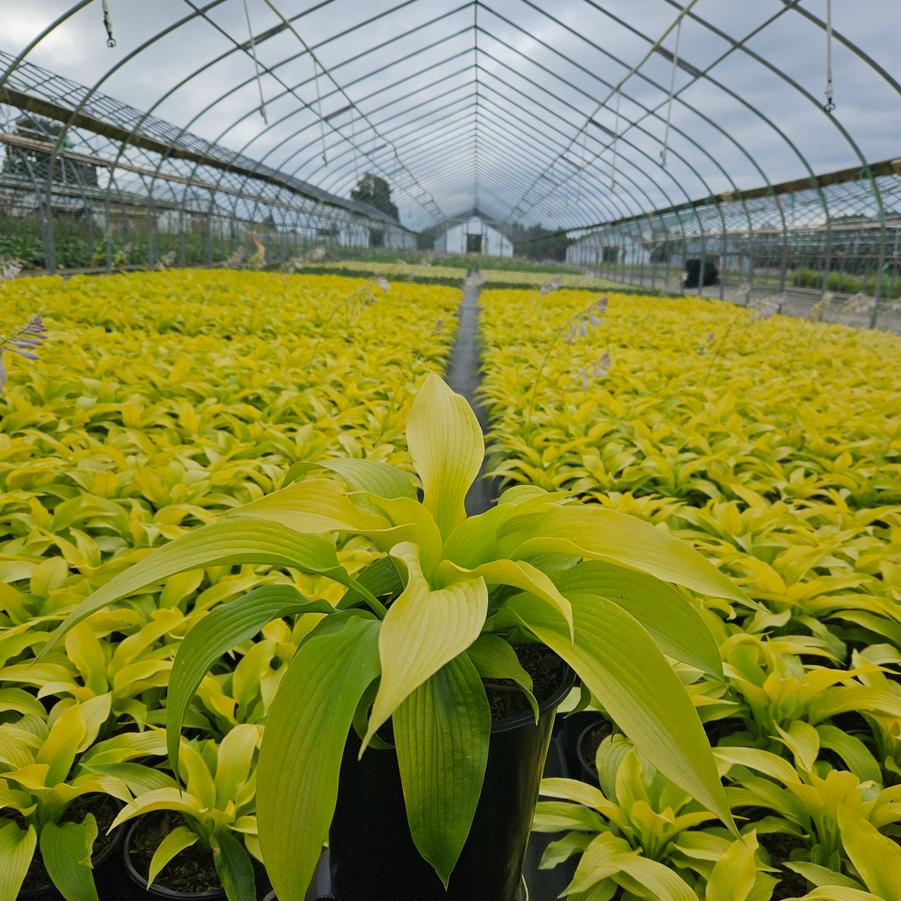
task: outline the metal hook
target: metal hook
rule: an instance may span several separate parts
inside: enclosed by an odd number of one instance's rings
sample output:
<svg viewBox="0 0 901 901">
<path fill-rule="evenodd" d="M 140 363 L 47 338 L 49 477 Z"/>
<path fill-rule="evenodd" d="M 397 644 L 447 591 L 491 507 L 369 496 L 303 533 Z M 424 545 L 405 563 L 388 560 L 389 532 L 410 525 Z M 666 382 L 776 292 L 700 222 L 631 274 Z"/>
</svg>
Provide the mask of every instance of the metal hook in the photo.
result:
<svg viewBox="0 0 901 901">
<path fill-rule="evenodd" d="M 103 23 L 108 37 L 107 38 L 106 44 L 108 48 L 112 49 L 117 46 L 117 42 L 113 35 L 113 32 L 111 16 L 108 4 L 108 0 L 103 0 L 102 6 L 103 12 Z"/>
<path fill-rule="evenodd" d="M 830 97 L 823 107 L 825 112 L 830 114 L 836 109 L 836 105 L 831 97 Z"/>
</svg>

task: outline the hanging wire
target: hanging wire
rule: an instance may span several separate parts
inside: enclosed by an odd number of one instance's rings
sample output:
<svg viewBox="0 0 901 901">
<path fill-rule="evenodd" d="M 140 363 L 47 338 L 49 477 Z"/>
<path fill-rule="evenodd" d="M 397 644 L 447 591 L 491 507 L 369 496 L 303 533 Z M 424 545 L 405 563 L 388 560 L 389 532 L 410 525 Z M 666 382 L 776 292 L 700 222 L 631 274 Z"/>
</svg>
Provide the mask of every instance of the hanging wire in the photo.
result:
<svg viewBox="0 0 901 901">
<path fill-rule="evenodd" d="M 319 80 L 319 66 L 316 58 L 311 52 L 310 54 L 313 64 L 313 73 L 316 93 L 317 105 L 317 110 L 320 126 L 321 148 L 322 150 L 321 157 L 324 164 L 328 164 L 326 149 L 325 122 L 322 115 L 322 111 L 321 94 Z"/>
<path fill-rule="evenodd" d="M 660 154 L 660 161 L 662 166 L 666 168 L 668 144 L 671 122 L 672 110 L 675 88 L 675 84 L 679 55 L 681 33 L 683 18 L 679 17 L 676 31 L 675 46 L 672 63 L 671 80 L 667 108 L 664 136 Z"/>
<path fill-rule="evenodd" d="M 826 102 L 824 105 L 825 112 L 832 113 L 836 107 L 833 98 L 833 76 L 832 53 L 833 39 L 832 16 L 832 0 L 826 0 L 826 79 L 825 90 Z"/>
<path fill-rule="evenodd" d="M 111 49 L 117 47 L 117 42 L 113 34 L 113 30 L 111 16 L 108 3 L 108 0 L 102 0 L 103 22 L 107 35 L 107 46 Z"/>
<path fill-rule="evenodd" d="M 611 190 L 615 190 L 616 186 L 616 171 L 617 163 L 618 141 L 620 118 L 620 107 L 621 91 L 617 90 L 616 94 L 615 117 L 615 125 L 613 138 L 612 151 L 611 176 Z"/>
<path fill-rule="evenodd" d="M 353 149 L 354 182 L 355 186 L 359 183 L 359 149 L 356 140 L 356 108 L 352 106 L 351 113 L 351 145 Z"/>
<path fill-rule="evenodd" d="M 581 208 L 583 185 L 586 164 L 587 148 L 587 142 L 588 138 L 586 129 L 583 135 L 580 170 L 577 182 L 577 187 L 576 202 L 577 212 Z"/>
<path fill-rule="evenodd" d="M 268 126 L 268 121 L 261 79 L 261 69 L 257 55 L 255 38 L 252 26 L 248 4 L 248 0 L 243 0 L 244 9 L 248 30 L 252 58 L 254 63 L 260 102 L 260 113 L 265 124 Z"/>
</svg>

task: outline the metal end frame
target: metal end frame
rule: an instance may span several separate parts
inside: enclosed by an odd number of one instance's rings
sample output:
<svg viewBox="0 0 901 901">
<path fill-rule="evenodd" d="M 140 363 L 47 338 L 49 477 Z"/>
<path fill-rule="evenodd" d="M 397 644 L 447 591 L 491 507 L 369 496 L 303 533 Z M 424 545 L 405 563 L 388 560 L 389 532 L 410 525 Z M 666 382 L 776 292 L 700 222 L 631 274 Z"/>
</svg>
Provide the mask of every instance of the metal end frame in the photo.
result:
<svg viewBox="0 0 901 901">
<path fill-rule="evenodd" d="M 737 6 L 700 0 L 645 0 L 641 4 L 576 0 L 550 5 L 531 0 L 383 0 L 187 0 L 129 23 L 116 0 L 82 0 L 65 6 L 21 47 L 0 45 L 0 234 L 18 234 L 36 266 L 55 271 L 89 261 L 92 266 L 208 264 L 224 261 L 262 240 L 270 261 L 288 260 L 320 244 L 414 250 L 473 210 L 523 245 L 525 228 L 540 225 L 551 239 L 567 238 L 569 261 L 631 285 L 675 291 L 686 260 L 714 263 L 721 276 L 713 294 L 752 303 L 754 295 L 807 291 L 812 305 L 825 294 L 870 294 L 874 319 L 901 295 L 901 150 L 852 131 L 855 97 L 876 105 L 887 124 L 901 115 L 901 88 L 887 61 L 854 42 L 820 3 L 796 0 Z M 92 80 L 57 73 L 52 51 L 56 39 L 93 43 L 108 62 Z M 387 181 L 398 217 L 351 199 L 364 173 Z M 779 57 L 787 35 L 809 55 L 809 78 Z M 153 102 L 131 103 L 133 82 L 150 74 L 160 90 Z M 107 48 L 109 23 L 114 22 L 116 46 Z M 552 246 L 546 236 L 531 251 Z"/>
</svg>

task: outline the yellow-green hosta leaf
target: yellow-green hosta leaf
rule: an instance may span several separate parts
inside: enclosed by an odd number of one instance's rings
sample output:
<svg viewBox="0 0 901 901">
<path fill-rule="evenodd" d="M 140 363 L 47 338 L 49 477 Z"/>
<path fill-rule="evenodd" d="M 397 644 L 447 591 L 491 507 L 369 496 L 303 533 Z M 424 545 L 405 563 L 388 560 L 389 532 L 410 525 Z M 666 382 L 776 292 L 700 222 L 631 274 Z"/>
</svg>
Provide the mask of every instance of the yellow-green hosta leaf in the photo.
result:
<svg viewBox="0 0 901 901">
<path fill-rule="evenodd" d="M 851 772 L 855 774 L 861 782 L 869 781 L 881 782 L 882 778 L 880 767 L 874 756 L 863 742 L 855 736 L 845 732 L 839 728 L 830 724 L 821 724 L 816 727 L 822 747 L 833 751 L 841 757 L 847 765 Z"/>
<path fill-rule="evenodd" d="M 320 461 L 318 465 L 339 475 L 352 491 L 363 491 L 388 499 L 404 497 L 416 499 L 416 490 L 410 477 L 405 473 L 393 466 L 378 460 L 346 458 L 333 460 Z"/>
<path fill-rule="evenodd" d="M 622 820 L 621 811 L 618 805 L 608 800 L 599 789 L 591 785 L 576 780 L 564 778 L 546 778 L 541 781 L 540 796 L 564 799 L 587 806 L 597 811 L 610 820 L 619 824 Z"/>
<path fill-rule="evenodd" d="M 66 655 L 82 676 L 85 685 L 98 695 L 107 689 L 106 656 L 104 646 L 89 625 L 82 623 L 68 632 L 65 638 Z"/>
<path fill-rule="evenodd" d="M 288 567 L 328 577 L 349 586 L 352 582 L 338 562 L 334 546 L 328 541 L 318 536 L 304 535 L 279 523 L 256 519 L 238 517 L 201 527 L 156 550 L 96 590 L 68 615 L 41 654 L 47 653 L 59 636 L 94 612 L 139 590 L 177 573 L 192 569 L 243 563 L 254 563 Z"/>
<path fill-rule="evenodd" d="M 787 898 L 786 901 L 886 901 L 886 897 L 868 892 L 839 885 L 823 885 L 802 896 Z"/>
<path fill-rule="evenodd" d="M 298 613 L 331 613 L 332 609 L 325 601 L 309 602 L 292 586 L 272 585 L 261 587 L 240 598 L 235 599 L 216 608 L 194 625 L 179 646 L 170 674 L 167 711 L 167 745 L 170 763 L 174 773 L 179 774 L 178 757 L 181 730 L 189 705 L 205 675 L 216 660 L 240 643 L 254 637 L 271 620 Z"/>
<path fill-rule="evenodd" d="M 344 485 L 333 479 L 309 478 L 294 483 L 230 512 L 229 516 L 240 517 L 251 517 L 279 523 L 303 534 L 320 534 L 335 531 L 366 532 L 390 527 L 390 523 L 381 516 L 357 506 L 348 495 Z"/>
<path fill-rule="evenodd" d="M 392 555 L 406 564 L 408 575 L 406 588 L 389 608 L 379 630 L 379 651 L 381 663 L 381 676 L 361 754 L 377 730 L 407 697 L 439 669 L 464 651 L 478 638 L 486 618 L 488 602 L 487 588 L 483 579 L 468 579 L 437 590 L 431 589 L 422 572 L 418 547 L 410 543 L 401 543 L 392 549 Z"/>
<path fill-rule="evenodd" d="M 789 762 L 773 753 L 756 748 L 744 747 L 717 746 L 713 751 L 714 757 L 728 767 L 737 765 L 761 772 L 788 785 L 800 784 L 801 778 L 795 769 Z"/>
<path fill-rule="evenodd" d="M 438 526 L 429 510 L 416 500 L 405 497 L 395 498 L 379 498 L 372 495 L 361 495 L 372 503 L 387 516 L 393 525 L 379 531 L 373 530 L 369 532 L 368 536 L 378 548 L 388 552 L 394 545 L 404 542 L 413 542 L 420 548 L 420 560 L 424 573 L 429 577 L 442 555 L 442 537 Z"/>
<path fill-rule="evenodd" d="M 469 833 L 481 792 L 488 755 L 491 714 L 480 675 L 466 654 L 461 654 L 448 663 L 416 689 L 397 709 L 393 717 L 394 737 L 409 826 L 414 843 L 421 854 L 433 867 L 446 887 Z"/>
<path fill-rule="evenodd" d="M 638 622 L 619 606 L 603 598 L 572 597 L 575 637 L 571 642 L 547 606 L 525 594 L 508 601 L 507 607 L 522 624 L 569 664 L 618 725 L 656 768 L 734 829 L 734 825 L 709 744 L 696 712 L 684 687 L 655 643 Z"/>
<path fill-rule="evenodd" d="M 843 846 L 849 858 L 869 891 L 885 899 L 901 898 L 901 848 L 887 836 L 883 835 L 869 821 L 839 804 L 837 816 Z"/>
<path fill-rule="evenodd" d="M 94 842 L 97 836 L 97 826 L 93 816 L 89 813 L 82 822 L 48 823 L 42 828 L 39 842 L 41 854 L 47 872 L 56 888 L 67 901 L 97 901 L 98 897 L 91 864 L 91 855 Z"/>
<path fill-rule="evenodd" d="M 621 870 L 625 877 L 621 876 L 618 881 L 632 891 L 631 881 L 635 882 L 656 901 L 697 901 L 697 896 L 688 884 L 673 870 L 664 864 L 651 859 L 639 856 L 634 857 L 626 856 L 621 865 Z"/>
<path fill-rule="evenodd" d="M 228 732 L 221 741 L 217 750 L 217 763 L 215 776 L 216 806 L 224 809 L 228 801 L 235 801 L 239 792 L 250 776 L 253 758 L 260 742 L 260 727 L 250 724 L 240 724 Z"/>
<path fill-rule="evenodd" d="M 586 849 L 581 858 L 572 881 L 565 891 L 567 895 L 588 890 L 597 883 L 605 879 L 625 875 L 633 879 L 654 898 L 660 901 L 697 901 L 697 896 L 677 874 L 662 864 L 642 856 L 623 839 L 608 832 L 597 836 Z"/>
<path fill-rule="evenodd" d="M 481 564 L 472 569 L 463 568 L 448 560 L 444 560 L 439 565 L 433 578 L 438 585 L 445 585 L 464 578 L 468 580 L 482 578 L 487 585 L 507 585 L 532 594 L 548 604 L 557 612 L 568 629 L 572 632 L 572 612 L 570 603 L 550 578 L 542 571 L 526 561 L 497 560 Z"/>
<path fill-rule="evenodd" d="M 109 694 L 88 700 L 83 704 L 74 704 L 66 710 L 53 722 L 48 735 L 35 757 L 36 764 L 47 764 L 46 785 L 53 786 L 65 779 L 69 773 L 76 755 L 93 741 L 102 725 L 109 715 L 111 700 Z"/>
<path fill-rule="evenodd" d="M 147 881 L 148 887 L 152 885 L 163 868 L 179 853 L 197 843 L 199 837 L 197 833 L 185 826 L 176 826 L 163 839 L 153 854 L 150 864 Z"/>
<path fill-rule="evenodd" d="M 852 879 L 826 867 L 805 861 L 786 861 L 785 866 L 801 875 L 815 886 L 840 886 L 853 889 L 861 890 L 860 883 Z"/>
<path fill-rule="evenodd" d="M 811 772 L 820 750 L 820 737 L 817 729 L 808 723 L 799 720 L 790 724 L 786 731 L 777 725 L 775 727 L 782 741 L 795 757 L 796 765 L 806 772 Z"/>
<path fill-rule="evenodd" d="M 716 641 L 699 613 L 679 592 L 666 583 L 645 573 L 598 561 L 586 561 L 555 576 L 556 585 L 566 595 L 576 592 L 602 596 L 619 605 L 639 621 L 654 639 L 665 654 L 715 676 L 722 677 L 722 662 Z"/>
<path fill-rule="evenodd" d="M 753 890 L 758 877 L 756 854 L 758 846 L 756 834 L 752 832 L 734 841 L 715 865 L 705 887 L 705 901 L 747 901 Z"/>
<path fill-rule="evenodd" d="M 449 536 L 454 527 L 465 518 L 464 500 L 468 490 L 478 475 L 484 455 L 484 442 L 481 429 L 473 411 L 465 399 L 451 390 L 439 376 L 430 373 L 419 390 L 410 409 L 406 427 L 407 441 L 415 469 L 421 480 L 424 494 L 423 503 L 432 514 L 443 536 Z"/>
<path fill-rule="evenodd" d="M 501 530 L 501 552 L 506 558 L 521 559 L 548 553 L 560 553 L 605 561 L 648 573 L 664 581 L 681 585 L 704 594 L 747 603 L 747 597 L 699 553 L 677 538 L 632 516 L 599 507 L 580 505 L 559 505 L 544 514 L 510 519 Z"/>
<path fill-rule="evenodd" d="M 180 748 L 179 759 L 179 772 L 184 775 L 187 795 L 197 798 L 205 811 L 216 807 L 217 793 L 213 775 L 210 771 L 207 761 L 194 744 L 183 741 Z"/>
<path fill-rule="evenodd" d="M 303 642 L 289 665 L 268 714 L 257 771 L 257 814 L 260 842 L 269 875 L 280 901 L 303 901 L 326 838 L 335 807 L 342 756 L 356 708 L 368 686 L 378 677 L 378 621 L 357 616 L 338 614 L 323 621 Z"/>
<path fill-rule="evenodd" d="M 24 831 L 13 821 L 0 819 L 0 856 L 3 864 L 0 868 L 0 898 L 13 900 L 19 897 L 19 893 L 32 860 L 37 843 L 37 834 L 34 826 L 30 825 Z"/>
<path fill-rule="evenodd" d="M 202 816 L 207 809 L 200 799 L 172 785 L 148 791 L 141 794 L 123 807 L 109 828 L 112 829 L 142 814 L 165 810 L 177 812 L 189 817 L 197 818 Z"/>
<path fill-rule="evenodd" d="M 239 838 L 231 832 L 223 830 L 213 834 L 210 840 L 215 868 L 226 895 L 227 901 L 251 901 L 256 895 L 255 877 L 249 854 Z"/>
</svg>

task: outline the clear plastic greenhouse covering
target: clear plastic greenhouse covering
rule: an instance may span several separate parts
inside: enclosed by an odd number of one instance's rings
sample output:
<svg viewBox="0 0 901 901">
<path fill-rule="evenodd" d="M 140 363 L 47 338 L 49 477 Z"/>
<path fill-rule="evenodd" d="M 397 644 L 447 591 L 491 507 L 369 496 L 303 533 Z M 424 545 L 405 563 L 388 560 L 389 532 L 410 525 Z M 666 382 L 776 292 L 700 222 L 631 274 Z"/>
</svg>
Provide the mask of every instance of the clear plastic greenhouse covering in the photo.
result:
<svg viewBox="0 0 901 901">
<path fill-rule="evenodd" d="M 132 0 L 4 0 L 0 8 L 0 99 L 5 157 L 0 175 L 0 215 L 32 223 L 46 269 L 64 267 L 70 242 L 87 240 L 97 261 L 107 263 L 123 241 L 139 246 L 149 263 L 167 255 L 180 262 L 211 262 L 263 241 L 274 259 L 328 243 L 413 249 L 473 212 L 511 236 L 532 226 L 567 234 L 569 261 L 626 280 L 666 289 L 690 259 L 715 262 L 722 277 L 719 292 L 760 286 L 775 291 L 808 280 L 810 289 L 843 291 L 842 276 L 853 276 L 876 301 L 897 295 L 901 224 L 901 60 L 897 45 L 901 14 L 896 0 L 756 0 L 752 4 L 714 0 L 560 0 L 552 4 L 518 0 L 370 0 L 160 0 L 151 4 Z M 398 214 L 350 199 L 368 173 L 387 181 Z"/>
</svg>

